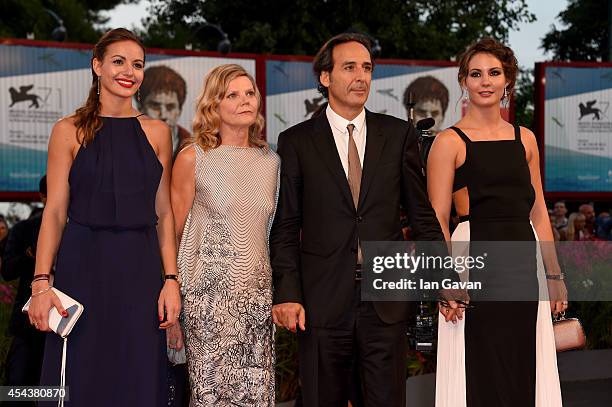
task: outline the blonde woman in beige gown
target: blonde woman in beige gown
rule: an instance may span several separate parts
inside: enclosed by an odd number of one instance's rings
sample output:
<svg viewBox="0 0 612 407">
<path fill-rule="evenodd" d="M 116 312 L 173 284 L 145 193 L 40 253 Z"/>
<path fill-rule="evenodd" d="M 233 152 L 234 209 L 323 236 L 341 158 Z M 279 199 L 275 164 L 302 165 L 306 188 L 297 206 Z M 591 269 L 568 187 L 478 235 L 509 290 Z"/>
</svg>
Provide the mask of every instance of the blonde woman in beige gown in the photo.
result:
<svg viewBox="0 0 612 407">
<path fill-rule="evenodd" d="M 205 79 L 204 89 L 198 101 L 194 123 L 194 142 L 179 153 L 175 164 L 172 183 L 172 201 L 180 241 L 178 263 L 183 306 L 181 321 L 183 327 L 191 391 L 191 406 L 273 406 L 275 398 L 274 385 L 274 330 L 272 322 L 272 278 L 269 258 L 268 237 L 276 206 L 280 158 L 259 138 L 264 123 L 260 113 L 260 96 L 252 77 L 239 65 L 222 65 L 212 70 Z M 175 330 L 169 338 L 170 346 L 180 347 L 182 337 Z"/>
</svg>

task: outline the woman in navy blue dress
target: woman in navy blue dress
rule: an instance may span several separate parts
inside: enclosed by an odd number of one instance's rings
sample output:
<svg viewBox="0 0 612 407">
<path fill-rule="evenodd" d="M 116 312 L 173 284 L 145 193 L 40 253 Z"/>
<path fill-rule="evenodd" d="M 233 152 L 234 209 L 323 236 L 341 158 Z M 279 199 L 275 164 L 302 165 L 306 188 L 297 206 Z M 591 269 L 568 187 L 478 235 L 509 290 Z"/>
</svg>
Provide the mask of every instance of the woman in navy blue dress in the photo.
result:
<svg viewBox="0 0 612 407">
<path fill-rule="evenodd" d="M 68 339 L 66 374 L 69 398 L 65 405 L 95 407 L 159 406 L 167 404 L 166 383 L 165 329 L 174 324 L 180 311 L 180 297 L 176 275 L 176 246 L 169 191 L 172 150 L 170 130 L 164 123 L 139 114 L 131 105 L 143 78 L 145 54 L 143 44 L 129 30 L 117 29 L 105 34 L 94 47 L 92 62 L 93 83 L 86 103 L 72 115 L 57 122 L 50 137 L 48 153 L 48 197 L 39 237 L 32 303 L 29 314 L 30 322 L 41 331 L 48 331 L 47 313 L 54 305 L 63 316 L 65 312 L 55 294 L 49 290 L 49 277 L 55 261 L 55 287 L 83 304 L 85 310 Z M 63 340 L 54 333 L 48 333 L 40 384 L 59 385 Z M 161 282 L 163 268 L 166 282 Z"/>
</svg>

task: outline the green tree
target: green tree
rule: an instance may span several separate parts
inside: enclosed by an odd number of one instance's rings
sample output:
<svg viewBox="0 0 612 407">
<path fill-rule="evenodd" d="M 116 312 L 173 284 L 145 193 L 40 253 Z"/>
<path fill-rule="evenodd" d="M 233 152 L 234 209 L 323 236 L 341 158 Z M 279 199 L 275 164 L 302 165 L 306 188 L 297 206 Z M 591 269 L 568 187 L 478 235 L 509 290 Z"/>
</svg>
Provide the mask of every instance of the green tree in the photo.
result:
<svg viewBox="0 0 612 407">
<path fill-rule="evenodd" d="M 533 129 L 534 121 L 534 80 L 533 69 L 529 69 L 521 68 L 518 75 L 515 87 L 514 101 L 515 113 L 515 123 L 518 125 Z"/>
<path fill-rule="evenodd" d="M 29 34 L 33 34 L 34 38 L 40 40 L 52 40 L 51 34 L 57 23 L 54 18 L 44 9 L 50 10 L 55 13 L 62 19 L 67 31 L 66 41 L 77 42 L 95 43 L 105 29 L 104 25 L 109 20 L 100 12 L 112 9 L 120 4 L 137 3 L 139 0 L 1 0 L 0 5 L 0 37 L 26 38 Z"/>
<path fill-rule="evenodd" d="M 570 0 L 567 9 L 561 12 L 558 16 L 562 23 L 562 27 L 558 28 L 554 25 L 542 40 L 542 48 L 553 53 L 554 59 L 558 60 L 589 61 L 597 61 L 608 60 L 608 18 L 598 18 L 608 15 L 608 0 Z"/>
<path fill-rule="evenodd" d="M 222 0 L 154 0 L 144 24 L 145 28 L 141 35 L 149 46 L 169 48 L 184 48 L 186 44 L 192 43 L 194 48 L 214 50 L 220 37 L 210 29 L 199 29 L 204 21 L 221 25 L 233 43 L 233 50 L 238 52 L 313 55 L 325 40 L 336 34 L 350 29 L 366 32 L 380 40 L 383 58 L 448 59 L 454 56 L 471 42 L 486 35 L 506 41 L 509 31 L 516 28 L 519 23 L 535 21 L 535 16 L 529 12 L 525 0 L 473 0 L 467 3 L 459 0 L 447 0 L 433 1 L 379 0 L 374 7 L 372 1 L 360 0 L 335 1 L 325 0 L 263 0 L 259 1 L 237 0 L 230 1 Z"/>
</svg>

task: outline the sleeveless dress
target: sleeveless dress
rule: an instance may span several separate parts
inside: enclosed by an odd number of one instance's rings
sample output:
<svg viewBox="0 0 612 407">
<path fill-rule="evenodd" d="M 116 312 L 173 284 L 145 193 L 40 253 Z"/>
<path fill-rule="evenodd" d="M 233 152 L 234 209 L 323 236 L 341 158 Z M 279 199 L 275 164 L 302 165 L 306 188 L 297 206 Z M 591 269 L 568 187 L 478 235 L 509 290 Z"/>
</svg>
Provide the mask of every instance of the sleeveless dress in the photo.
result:
<svg viewBox="0 0 612 407">
<path fill-rule="evenodd" d="M 74 160 L 69 174 L 70 194 L 68 218 L 57 256 L 54 286 L 84 305 L 83 313 L 68 337 L 66 375 L 69 397 L 66 406 L 108 407 L 163 406 L 167 401 L 165 333 L 158 328 L 157 302 L 162 285 L 162 267 L 156 229 L 155 197 L 163 169 L 137 118 L 104 118 L 102 127 L 88 147 L 81 147 Z M 41 385 L 59 385 L 63 339 L 54 333 L 49 333 L 46 340 Z"/>
<path fill-rule="evenodd" d="M 191 406 L 259 406 L 274 406 L 274 331 L 271 314 L 272 300 L 272 276 L 270 264 L 268 239 L 278 197 L 279 156 L 269 149 L 221 145 L 205 152 L 198 145 L 194 145 L 196 154 L 195 173 L 195 194 L 193 204 L 188 214 L 179 249 L 178 263 L 183 301 L 181 320 L 184 329 L 187 360 L 191 387 Z"/>
<path fill-rule="evenodd" d="M 486 274 L 477 276 L 477 272 L 461 276 L 462 280 L 482 281 L 484 287 L 495 287 L 503 291 L 505 285 L 516 287 L 517 281 L 528 293 L 532 301 L 478 301 L 478 294 L 470 293 L 474 307 L 466 310 L 463 319 L 454 324 L 445 322 L 443 318 L 438 319 L 438 350 L 436 384 L 436 407 L 466 407 L 515 406 L 558 407 L 562 405 L 552 325 L 542 258 L 535 231 L 530 221 L 530 212 L 535 200 L 535 192 L 531 184 L 530 171 L 525 157 L 526 153 L 520 137 L 520 128 L 515 125 L 514 140 L 471 141 L 459 128 L 451 127 L 466 144 L 466 162 L 456 170 L 453 192 L 467 187 L 469 199 L 469 216 L 464 217 L 452 236 L 452 256 L 480 255 L 483 248 L 478 242 L 534 242 L 533 246 L 521 244 L 521 253 L 503 254 L 501 248 L 497 256 L 490 256 Z M 471 245 L 461 244 L 470 241 Z"/>
</svg>

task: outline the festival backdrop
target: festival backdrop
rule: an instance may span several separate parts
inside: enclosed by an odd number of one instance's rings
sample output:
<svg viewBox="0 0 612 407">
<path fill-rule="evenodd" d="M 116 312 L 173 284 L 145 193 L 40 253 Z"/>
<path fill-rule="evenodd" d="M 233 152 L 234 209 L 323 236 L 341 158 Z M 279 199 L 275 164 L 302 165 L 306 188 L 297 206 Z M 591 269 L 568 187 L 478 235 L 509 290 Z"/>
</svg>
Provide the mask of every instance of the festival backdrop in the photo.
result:
<svg viewBox="0 0 612 407">
<path fill-rule="evenodd" d="M 383 60 L 376 63 L 370 93 L 366 107 L 371 111 L 389 114 L 403 119 L 407 118 L 406 100 L 415 103 L 415 118 L 419 119 L 418 114 L 432 114 L 436 120 L 435 130 L 443 129 L 451 125 L 461 117 L 465 107 L 457 81 L 458 68 L 448 63 L 441 62 L 439 67 L 434 63 L 415 61 L 406 61 L 402 63 L 387 63 Z M 310 117 L 325 100 L 317 90 L 312 68 L 312 62 L 283 59 L 266 59 L 266 111 L 267 141 L 275 148 L 280 132 Z M 414 83 L 414 89 L 408 88 Z"/>
<path fill-rule="evenodd" d="M 546 192 L 565 193 L 612 193 L 612 112 L 609 105 L 612 100 L 612 67 L 592 64 L 582 66 L 558 65 L 551 63 L 542 64 L 540 83 L 544 86 L 543 120 L 544 140 L 544 187 Z"/>
<path fill-rule="evenodd" d="M 0 193 L 36 191 L 39 178 L 45 172 L 48 138 L 54 123 L 60 118 L 74 112 L 84 101 L 92 83 L 90 68 L 90 46 L 84 45 L 71 46 L 23 40 L 18 43 L 0 43 L 0 122 Z M 134 101 L 137 108 L 153 117 L 165 119 L 172 129 L 175 149 L 189 133 L 194 113 L 195 101 L 201 90 L 204 76 L 212 67 L 226 63 L 239 63 L 257 79 L 264 98 L 266 119 L 266 139 L 276 149 L 278 134 L 289 127 L 309 118 L 325 101 L 317 90 L 312 70 L 312 58 L 296 57 L 236 55 L 225 57 L 204 53 L 157 50 L 148 53 L 140 101 Z M 407 105 L 413 104 L 415 121 L 430 116 L 435 119 L 434 133 L 455 123 L 465 112 L 467 102 L 462 97 L 461 90 L 457 83 L 457 65 L 447 61 L 392 61 L 378 60 L 375 68 L 367 108 L 375 112 L 385 113 L 404 119 L 408 118 Z M 508 109 L 502 109 L 503 115 L 508 116 Z"/>
<path fill-rule="evenodd" d="M 46 170 L 46 162 L 48 139 L 54 123 L 59 119 L 74 112 L 85 100 L 92 82 L 90 66 L 91 51 L 89 47 L 68 48 L 48 46 L 0 45 L 0 135 L 0 191 L 37 191 L 39 179 Z M 154 117 L 165 118 L 176 136 L 185 137 L 190 128 L 194 113 L 195 101 L 201 90 L 204 76 L 212 68 L 223 63 L 239 63 L 255 77 L 255 59 L 178 55 L 150 52 L 146 56 L 145 81 L 157 76 L 157 80 L 151 80 L 146 99 L 134 102 L 136 107 Z M 162 66 L 166 68 L 154 70 L 147 76 L 147 69 Z M 165 84 L 161 92 L 156 92 L 155 85 Z"/>
</svg>

